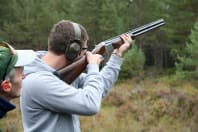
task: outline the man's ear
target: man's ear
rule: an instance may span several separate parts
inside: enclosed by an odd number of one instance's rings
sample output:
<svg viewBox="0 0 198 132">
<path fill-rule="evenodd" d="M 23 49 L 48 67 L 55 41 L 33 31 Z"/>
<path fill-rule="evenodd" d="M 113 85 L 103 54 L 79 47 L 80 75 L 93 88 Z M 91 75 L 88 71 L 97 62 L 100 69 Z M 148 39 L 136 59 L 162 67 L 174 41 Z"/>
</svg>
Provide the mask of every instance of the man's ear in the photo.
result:
<svg viewBox="0 0 198 132">
<path fill-rule="evenodd" d="M 5 92 L 9 92 L 11 89 L 11 85 L 10 81 L 6 80 L 5 80 L 1 82 L 1 89 Z"/>
</svg>

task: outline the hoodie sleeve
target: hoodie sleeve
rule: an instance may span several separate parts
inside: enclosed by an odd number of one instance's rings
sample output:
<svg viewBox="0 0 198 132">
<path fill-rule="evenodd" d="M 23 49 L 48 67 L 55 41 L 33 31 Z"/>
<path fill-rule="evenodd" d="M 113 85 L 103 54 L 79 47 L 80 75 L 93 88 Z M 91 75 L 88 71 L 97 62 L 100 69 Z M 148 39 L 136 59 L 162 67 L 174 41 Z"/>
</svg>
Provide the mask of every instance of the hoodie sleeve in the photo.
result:
<svg viewBox="0 0 198 132">
<path fill-rule="evenodd" d="M 26 100 L 25 96 L 30 96 L 26 99 L 30 99 L 31 100 L 26 102 L 32 102 L 31 107 L 38 108 L 36 107 L 42 108 L 40 109 L 45 108 L 55 112 L 68 113 L 83 115 L 91 115 L 95 114 L 99 111 L 101 103 L 102 95 L 104 91 L 103 86 L 101 83 L 102 82 L 102 78 L 99 72 L 99 70 L 98 65 L 92 64 L 90 64 L 86 67 L 88 67 L 88 73 L 86 77 L 83 89 L 79 88 L 79 90 L 72 86 L 67 84 L 52 74 L 52 73 L 44 71 L 42 72 L 33 73 L 27 76 L 23 82 L 23 96 Z"/>
<path fill-rule="evenodd" d="M 109 60 L 105 66 L 104 66 L 100 72 L 101 78 L 101 80 L 100 85 L 103 86 L 103 96 L 106 96 L 112 87 L 115 82 L 117 81 L 119 74 L 119 72 L 121 68 L 121 66 L 123 62 L 123 58 L 120 57 L 114 54 L 112 54 Z M 84 81 L 86 85 L 86 82 L 88 82 L 88 80 L 86 80 L 86 76 L 89 76 L 89 74 L 83 74 L 76 80 L 81 88 L 82 86 L 83 88 Z"/>
<path fill-rule="evenodd" d="M 117 81 L 119 74 L 119 72 L 121 68 L 121 66 L 123 62 L 123 58 L 120 57 L 114 54 L 112 54 L 108 62 L 107 63 L 102 69 L 100 73 L 101 74 L 104 85 L 103 89 L 104 88 L 103 96 L 106 96 L 111 88 L 112 88 L 113 84 Z"/>
</svg>

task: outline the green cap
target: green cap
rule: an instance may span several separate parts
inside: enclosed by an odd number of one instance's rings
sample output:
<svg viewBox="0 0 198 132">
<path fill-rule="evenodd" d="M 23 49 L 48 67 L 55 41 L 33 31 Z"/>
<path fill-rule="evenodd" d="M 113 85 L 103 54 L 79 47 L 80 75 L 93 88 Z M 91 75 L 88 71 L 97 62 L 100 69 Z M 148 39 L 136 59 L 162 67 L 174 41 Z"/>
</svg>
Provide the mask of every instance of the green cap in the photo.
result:
<svg viewBox="0 0 198 132">
<path fill-rule="evenodd" d="M 1 41 L 0 44 L 0 81 L 4 80 L 6 75 L 8 75 L 14 67 L 17 67 L 24 66 L 30 63 L 34 60 L 36 56 L 34 55 L 32 50 L 15 50 L 12 46 L 7 43 L 3 41 Z"/>
</svg>

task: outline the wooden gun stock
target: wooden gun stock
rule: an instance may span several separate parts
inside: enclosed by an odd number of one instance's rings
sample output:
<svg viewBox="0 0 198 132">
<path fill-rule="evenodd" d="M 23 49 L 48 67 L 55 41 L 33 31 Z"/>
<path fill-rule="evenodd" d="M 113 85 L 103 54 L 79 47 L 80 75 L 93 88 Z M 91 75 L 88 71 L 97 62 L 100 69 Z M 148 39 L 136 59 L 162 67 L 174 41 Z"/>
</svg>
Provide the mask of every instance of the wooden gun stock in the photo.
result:
<svg viewBox="0 0 198 132">
<path fill-rule="evenodd" d="M 56 75 L 62 80 L 69 84 L 73 82 L 86 68 L 87 63 L 86 56 L 84 55 L 78 60 L 74 62 L 68 66 L 55 72 L 54 74 Z M 102 42 L 97 45 L 96 46 L 92 51 L 92 53 L 96 54 L 100 54 L 102 55 L 109 49 L 115 49 L 120 47 L 123 43 L 123 42 L 120 38 L 120 36 L 116 36 L 116 37 L 111 38 Z M 160 20 L 155 21 L 139 27 L 135 29 L 129 31 L 124 34 L 127 34 L 129 35 L 133 38 L 131 39 L 135 39 L 138 36 L 147 32 L 151 30 L 159 27 L 165 24 L 163 19 L 158 19 Z"/>
</svg>

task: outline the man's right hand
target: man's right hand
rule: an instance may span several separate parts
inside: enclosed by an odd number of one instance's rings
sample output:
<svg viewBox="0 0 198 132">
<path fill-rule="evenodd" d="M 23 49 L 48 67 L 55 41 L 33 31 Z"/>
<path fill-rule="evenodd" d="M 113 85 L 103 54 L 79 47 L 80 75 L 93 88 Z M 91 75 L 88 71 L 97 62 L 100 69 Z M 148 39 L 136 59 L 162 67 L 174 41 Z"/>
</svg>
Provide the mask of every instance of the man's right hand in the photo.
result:
<svg viewBox="0 0 198 132">
<path fill-rule="evenodd" d="M 86 52 L 87 60 L 87 61 L 90 65 L 91 63 L 94 64 L 100 65 L 101 61 L 102 63 L 103 57 L 103 56 L 99 54 L 93 54 L 89 51 Z"/>
</svg>

